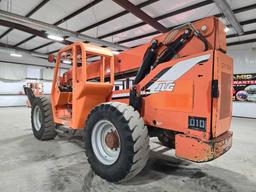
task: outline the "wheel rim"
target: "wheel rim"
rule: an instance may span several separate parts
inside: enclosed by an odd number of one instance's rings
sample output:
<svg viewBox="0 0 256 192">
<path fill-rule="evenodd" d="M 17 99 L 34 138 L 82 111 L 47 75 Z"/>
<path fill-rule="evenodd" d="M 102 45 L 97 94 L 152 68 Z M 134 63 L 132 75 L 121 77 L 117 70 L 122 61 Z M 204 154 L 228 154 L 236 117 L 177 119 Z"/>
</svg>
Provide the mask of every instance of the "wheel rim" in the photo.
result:
<svg viewBox="0 0 256 192">
<path fill-rule="evenodd" d="M 41 111 L 39 106 L 36 106 L 34 110 L 33 119 L 35 129 L 38 131 L 41 129 L 42 115 Z"/>
<path fill-rule="evenodd" d="M 101 120 L 97 122 L 93 128 L 91 140 L 92 146 L 94 153 L 100 162 L 101 162 L 106 165 L 110 165 L 114 164 L 117 160 L 119 156 L 121 147 L 120 138 L 118 132 L 116 128 L 110 121 L 106 120 Z"/>
</svg>

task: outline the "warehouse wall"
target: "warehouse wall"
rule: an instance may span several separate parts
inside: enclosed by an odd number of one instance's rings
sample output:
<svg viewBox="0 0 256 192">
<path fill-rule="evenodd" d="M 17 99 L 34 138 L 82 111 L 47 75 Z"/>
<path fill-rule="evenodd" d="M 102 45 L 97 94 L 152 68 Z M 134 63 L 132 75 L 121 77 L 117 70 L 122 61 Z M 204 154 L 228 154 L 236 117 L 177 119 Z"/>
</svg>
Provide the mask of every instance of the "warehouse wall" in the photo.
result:
<svg viewBox="0 0 256 192">
<path fill-rule="evenodd" d="M 247 46 L 238 46 L 231 49 L 228 52 L 228 54 L 233 57 L 234 61 L 234 74 L 254 73 L 256 73 L 256 48 L 251 47 Z M 256 118 L 256 103 L 251 103 L 233 102 L 233 116 L 245 117 Z"/>
<path fill-rule="evenodd" d="M 27 97 L 24 95 L 23 86 L 27 84 L 27 82 L 43 82 L 43 89 L 45 94 L 50 94 L 51 86 L 51 82 L 53 74 L 53 70 L 52 69 L 48 69 L 43 67 L 27 66 L 16 64 L 9 64 L 1 62 L 0 63 L 0 107 L 11 106 L 24 106 L 26 103 Z"/>
</svg>

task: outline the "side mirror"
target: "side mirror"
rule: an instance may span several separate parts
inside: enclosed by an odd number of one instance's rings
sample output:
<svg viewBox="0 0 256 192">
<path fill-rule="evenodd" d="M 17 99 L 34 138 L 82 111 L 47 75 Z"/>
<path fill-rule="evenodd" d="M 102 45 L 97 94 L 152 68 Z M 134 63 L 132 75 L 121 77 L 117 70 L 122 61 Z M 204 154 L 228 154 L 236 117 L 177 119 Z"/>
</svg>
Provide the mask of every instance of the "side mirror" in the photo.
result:
<svg viewBox="0 0 256 192">
<path fill-rule="evenodd" d="M 48 62 L 52 63 L 55 62 L 55 56 L 52 54 L 51 53 L 48 57 Z"/>
</svg>

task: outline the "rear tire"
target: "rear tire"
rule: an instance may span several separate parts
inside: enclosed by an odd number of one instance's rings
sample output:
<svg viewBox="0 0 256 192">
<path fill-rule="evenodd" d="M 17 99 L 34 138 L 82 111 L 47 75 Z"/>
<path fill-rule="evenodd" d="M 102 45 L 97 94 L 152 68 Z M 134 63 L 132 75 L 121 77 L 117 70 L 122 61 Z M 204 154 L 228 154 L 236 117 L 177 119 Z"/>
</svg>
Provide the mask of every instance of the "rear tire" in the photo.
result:
<svg viewBox="0 0 256 192">
<path fill-rule="evenodd" d="M 36 138 L 40 140 L 50 140 L 55 138 L 57 133 L 56 133 L 55 129 L 55 125 L 53 119 L 51 104 L 50 99 L 42 96 L 40 97 L 36 97 L 32 104 L 31 116 L 31 120 L 33 133 Z"/>
<path fill-rule="evenodd" d="M 110 103 L 105 103 L 98 106 L 89 114 L 86 124 L 85 131 L 85 145 L 87 158 L 92 168 L 96 174 L 110 182 L 120 182 L 128 180 L 135 176 L 143 169 L 147 162 L 149 155 L 149 140 L 148 131 L 141 116 L 133 107 L 123 103 L 115 102 L 108 102 Z M 107 136 L 110 133 L 105 133 L 106 137 L 102 136 L 107 128 L 113 130 L 118 138 L 111 144 L 115 144 L 115 149 L 111 149 L 108 145 Z M 106 154 L 102 149 L 107 148 Z M 94 134 L 99 132 L 102 130 L 101 134 Z M 110 150 L 110 155 L 108 156 L 109 148 Z M 115 151 L 111 152 L 111 150 L 115 150 Z"/>
<path fill-rule="evenodd" d="M 175 147 L 175 135 L 173 134 L 169 134 L 163 133 L 157 136 L 158 138 L 158 139 L 162 145 L 170 149 L 174 149 Z"/>
</svg>

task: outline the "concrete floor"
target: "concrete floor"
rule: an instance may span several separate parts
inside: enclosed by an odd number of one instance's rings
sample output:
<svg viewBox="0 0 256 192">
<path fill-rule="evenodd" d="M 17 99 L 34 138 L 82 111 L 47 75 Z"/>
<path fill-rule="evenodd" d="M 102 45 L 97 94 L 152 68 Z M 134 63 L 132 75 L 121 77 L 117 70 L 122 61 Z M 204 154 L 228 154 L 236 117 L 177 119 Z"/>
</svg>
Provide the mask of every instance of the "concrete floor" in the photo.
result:
<svg viewBox="0 0 256 192">
<path fill-rule="evenodd" d="M 138 191 L 156 192 L 183 191 L 226 191 L 224 192 L 232 191 L 243 192 L 256 191 L 256 120 L 233 118 L 232 127 L 234 133 L 233 148 L 223 156 L 216 160 L 208 163 L 197 164 L 175 158 L 172 151 L 165 148 L 159 145 L 156 140 L 152 141 L 151 157 L 145 169 L 136 177 L 127 183 L 123 184 L 114 184 L 106 182 L 94 174 L 91 170 L 86 160 L 82 142 L 73 137 L 58 137 L 52 141 L 42 142 L 35 139 L 32 134 L 30 120 L 30 109 L 21 107 L 19 108 L 0 108 L 0 192 L 12 192 L 16 191 L 23 192 L 48 192 L 63 191 L 70 192 L 83 191 L 87 192 L 105 191 L 125 192 Z"/>
</svg>

